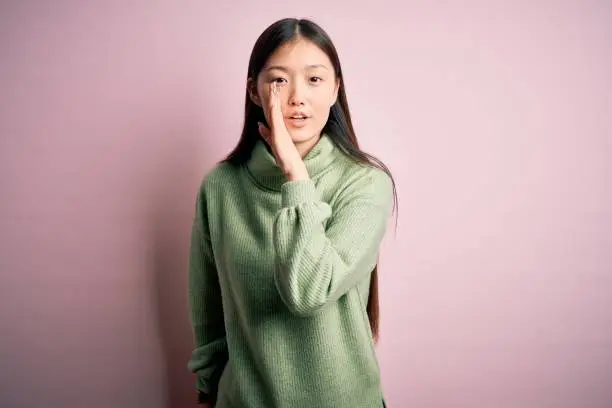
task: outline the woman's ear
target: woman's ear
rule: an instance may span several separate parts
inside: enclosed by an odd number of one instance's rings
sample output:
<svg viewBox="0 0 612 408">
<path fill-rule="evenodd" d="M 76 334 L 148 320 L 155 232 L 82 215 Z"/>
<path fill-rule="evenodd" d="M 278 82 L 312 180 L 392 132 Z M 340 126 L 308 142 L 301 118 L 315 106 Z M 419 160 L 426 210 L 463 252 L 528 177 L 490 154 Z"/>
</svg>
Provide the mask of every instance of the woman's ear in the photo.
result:
<svg viewBox="0 0 612 408">
<path fill-rule="evenodd" d="M 262 107 L 262 103 L 257 92 L 257 88 L 256 83 L 252 78 L 248 78 L 247 83 L 247 90 L 249 94 L 249 96 L 252 102 L 258 106 Z"/>
</svg>

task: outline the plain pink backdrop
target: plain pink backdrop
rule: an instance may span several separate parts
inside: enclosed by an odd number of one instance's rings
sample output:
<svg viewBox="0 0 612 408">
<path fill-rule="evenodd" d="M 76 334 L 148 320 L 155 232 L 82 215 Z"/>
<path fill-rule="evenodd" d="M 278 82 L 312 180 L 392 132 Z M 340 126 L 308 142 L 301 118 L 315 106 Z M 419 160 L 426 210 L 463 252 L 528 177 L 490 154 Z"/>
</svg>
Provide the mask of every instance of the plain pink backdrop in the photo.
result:
<svg viewBox="0 0 612 408">
<path fill-rule="evenodd" d="M 612 5 L 604 1 L 515 2 L 511 1 L 379 2 L 295 2 L 269 1 L 233 3 L 198 1 L 62 1 L 3 1 L 0 7 L 0 232 L 0 406 L 5 407 L 114 407 L 179 408 L 193 406 L 193 378 L 185 369 L 192 345 L 187 313 L 186 278 L 188 241 L 195 194 L 202 176 L 235 145 L 241 125 L 247 61 L 255 39 L 268 24 L 284 16 L 312 17 L 330 32 L 340 53 L 350 105 L 362 146 L 388 163 L 397 178 L 400 206 L 397 233 L 392 222 L 381 253 L 382 339 L 379 349 L 385 389 L 390 408 L 612 408 L 612 55 Z"/>
</svg>

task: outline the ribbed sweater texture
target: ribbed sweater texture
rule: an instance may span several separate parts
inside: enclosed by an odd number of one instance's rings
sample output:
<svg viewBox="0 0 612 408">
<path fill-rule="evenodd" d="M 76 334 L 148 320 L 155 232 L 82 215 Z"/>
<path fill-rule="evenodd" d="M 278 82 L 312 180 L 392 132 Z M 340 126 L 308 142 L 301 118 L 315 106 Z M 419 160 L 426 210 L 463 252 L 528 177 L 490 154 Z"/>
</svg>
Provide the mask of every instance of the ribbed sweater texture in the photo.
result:
<svg viewBox="0 0 612 408">
<path fill-rule="evenodd" d="M 378 168 L 357 163 L 342 153 L 329 136 L 324 134 L 304 159 L 310 180 L 287 181 L 263 141 L 258 141 L 248 162 L 238 168 L 225 162 L 218 165 L 204 177 L 196 199 L 189 258 L 189 304 L 195 347 L 187 365 L 197 376 L 196 387 L 205 392 L 218 393 L 216 408 L 377 408 L 383 406 L 383 394 L 377 357 L 366 311 L 371 276 L 392 208 L 392 186 L 390 178 Z"/>
</svg>

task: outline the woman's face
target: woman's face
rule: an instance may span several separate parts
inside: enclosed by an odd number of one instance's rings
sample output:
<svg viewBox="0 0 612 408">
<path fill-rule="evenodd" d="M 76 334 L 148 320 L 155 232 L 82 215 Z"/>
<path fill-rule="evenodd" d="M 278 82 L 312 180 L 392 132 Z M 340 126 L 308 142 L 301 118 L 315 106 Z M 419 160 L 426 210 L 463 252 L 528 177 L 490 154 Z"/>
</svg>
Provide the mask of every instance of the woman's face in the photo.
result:
<svg viewBox="0 0 612 408">
<path fill-rule="evenodd" d="M 262 107 L 267 121 L 271 124 L 269 106 L 269 93 L 270 87 L 275 81 L 279 85 L 281 109 L 285 124 L 296 146 L 310 148 L 317 142 L 321 132 L 327 121 L 331 107 L 336 101 L 339 83 L 336 77 L 332 63 L 325 53 L 317 46 L 308 40 L 300 38 L 280 47 L 271 55 L 258 76 L 256 83 L 250 82 L 251 95 L 253 102 Z"/>
</svg>

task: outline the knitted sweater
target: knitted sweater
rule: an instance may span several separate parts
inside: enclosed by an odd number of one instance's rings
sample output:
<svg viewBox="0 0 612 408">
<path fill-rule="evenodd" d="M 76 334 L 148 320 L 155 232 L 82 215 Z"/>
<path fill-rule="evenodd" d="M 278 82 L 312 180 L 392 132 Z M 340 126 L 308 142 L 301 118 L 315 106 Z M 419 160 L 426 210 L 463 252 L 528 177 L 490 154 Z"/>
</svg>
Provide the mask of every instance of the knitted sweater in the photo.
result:
<svg viewBox="0 0 612 408">
<path fill-rule="evenodd" d="M 378 252 L 392 207 L 392 185 L 389 177 L 379 169 L 355 163 L 341 152 L 328 136 L 324 135 L 304 159 L 311 179 L 288 182 L 263 142 L 258 142 L 247 164 L 239 168 L 222 162 L 203 179 L 197 198 L 191 240 L 189 275 L 190 316 L 195 339 L 195 348 L 188 363 L 189 370 L 197 374 L 196 388 L 205 391 L 219 390 L 216 408 L 371 408 L 384 406 L 378 364 L 366 310 L 371 272 L 377 260 Z"/>
</svg>

